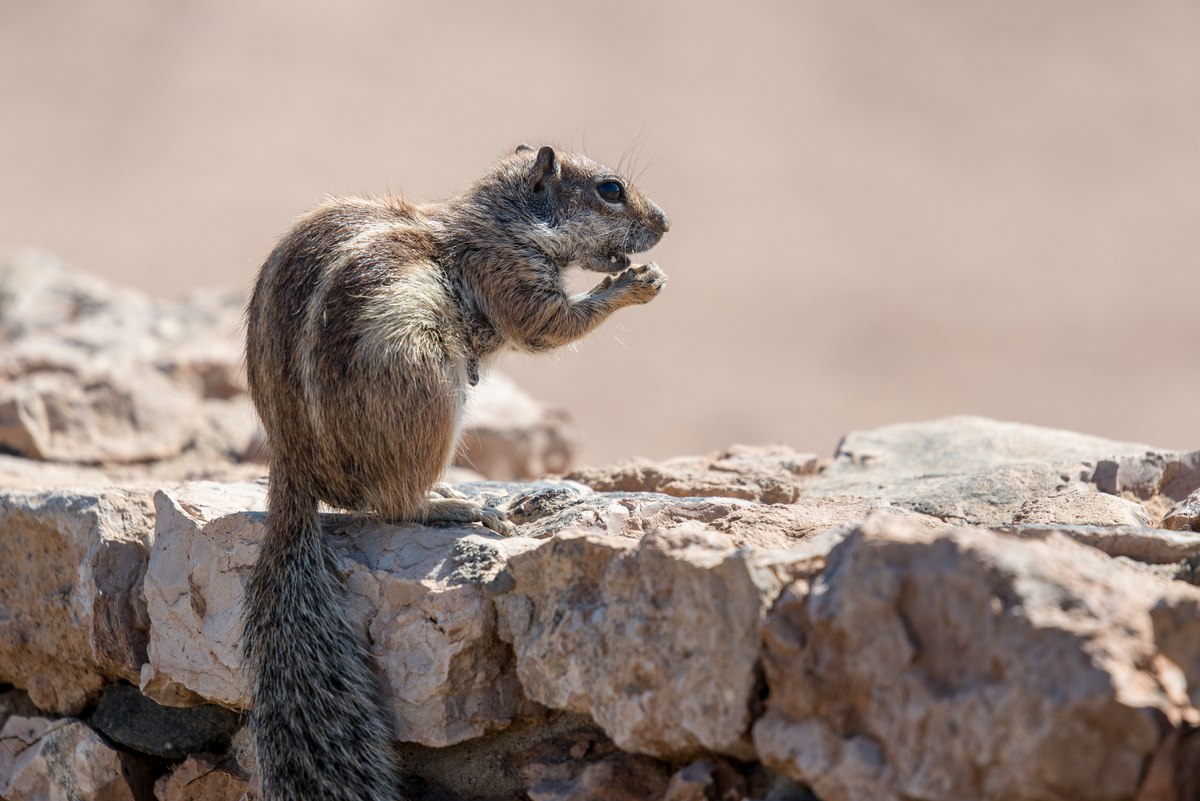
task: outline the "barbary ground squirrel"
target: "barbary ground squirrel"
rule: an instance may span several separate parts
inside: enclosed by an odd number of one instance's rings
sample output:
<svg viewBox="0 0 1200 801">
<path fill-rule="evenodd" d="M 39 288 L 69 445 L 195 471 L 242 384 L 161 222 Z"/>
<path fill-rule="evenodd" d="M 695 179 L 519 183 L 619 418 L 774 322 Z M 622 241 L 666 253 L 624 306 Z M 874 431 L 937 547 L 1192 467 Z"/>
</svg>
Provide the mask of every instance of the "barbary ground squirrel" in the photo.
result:
<svg viewBox="0 0 1200 801">
<path fill-rule="evenodd" d="M 342 607 L 344 588 L 318 521 L 319 502 L 400 522 L 477 522 L 506 535 L 514 529 L 502 512 L 458 496 L 438 482 L 453 455 L 468 386 L 477 383 L 479 366 L 499 350 L 544 351 L 573 342 L 621 307 L 652 301 L 667 280 L 655 264 L 631 266 L 629 255 L 650 249 L 670 227 L 665 213 L 612 170 L 580 155 L 522 146 L 460 195 L 443 202 L 415 206 L 401 197 L 333 199 L 300 219 L 273 250 L 260 271 L 247 314 L 247 365 L 250 390 L 268 435 L 270 474 L 266 531 L 246 594 L 244 647 L 252 677 L 252 725 L 266 801 L 401 799 L 391 745 L 392 728 L 366 654 L 351 632 Z M 561 273 L 571 265 L 610 274 L 591 290 L 574 298 L 565 289 Z"/>
</svg>

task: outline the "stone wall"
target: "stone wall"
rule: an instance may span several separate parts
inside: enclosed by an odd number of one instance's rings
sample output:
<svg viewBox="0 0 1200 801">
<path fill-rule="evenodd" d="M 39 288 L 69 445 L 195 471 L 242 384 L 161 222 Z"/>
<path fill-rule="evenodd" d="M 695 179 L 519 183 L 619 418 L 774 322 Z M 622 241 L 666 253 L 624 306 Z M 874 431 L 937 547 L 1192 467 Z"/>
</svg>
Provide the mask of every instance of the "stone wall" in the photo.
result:
<svg viewBox="0 0 1200 801">
<path fill-rule="evenodd" d="M 775 446 L 738 446 L 708 456 L 573 469 L 570 423 L 502 381 L 478 397 L 475 474 L 457 474 L 461 492 L 507 509 L 519 533 L 505 539 L 477 526 L 395 526 L 330 512 L 323 521 L 345 576 L 347 615 L 378 666 L 412 798 L 473 801 L 783 799 L 933 801 L 960 799 L 1185 801 L 1200 796 L 1200 452 L 1169 451 L 1024 425 L 963 417 L 850 433 L 830 459 Z M 200 359 L 182 356 L 235 306 L 149 305 L 63 271 L 45 281 L 17 265 L 0 270 L 0 336 L 5 337 L 0 473 L 0 797 L 7 799 L 235 799 L 255 797 L 255 758 L 244 727 L 248 685 L 238 650 L 241 595 L 263 525 L 264 490 L 255 424 L 213 423 L 246 400 L 232 349 Z M 179 436 L 149 436 L 140 421 L 160 407 L 123 391 L 147 374 L 191 405 L 171 425 Z"/>
</svg>

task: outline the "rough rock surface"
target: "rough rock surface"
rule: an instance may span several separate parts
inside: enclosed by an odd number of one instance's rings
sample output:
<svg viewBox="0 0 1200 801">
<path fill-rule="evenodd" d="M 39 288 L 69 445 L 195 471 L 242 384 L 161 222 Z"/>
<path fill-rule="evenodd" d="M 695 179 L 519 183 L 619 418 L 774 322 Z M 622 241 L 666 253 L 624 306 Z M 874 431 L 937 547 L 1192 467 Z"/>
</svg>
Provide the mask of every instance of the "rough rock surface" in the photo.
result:
<svg viewBox="0 0 1200 801">
<path fill-rule="evenodd" d="M 1012 521 L 1021 524 L 1120 526 L 1151 527 L 1151 517 L 1142 505 L 1126 499 L 1089 489 L 1077 485 L 1068 490 L 1024 502 Z"/>
<path fill-rule="evenodd" d="M 1200 532 L 1200 489 L 1193 492 L 1170 509 L 1163 518 L 1162 524 L 1163 528 L 1180 531 L 1195 531 Z"/>
<path fill-rule="evenodd" d="M 708 750 L 749 758 L 752 754 L 747 737 L 758 652 L 756 629 L 782 585 L 790 560 L 779 554 L 736 549 L 725 536 L 695 526 L 649 534 L 640 541 L 593 535 L 561 535 L 538 548 L 510 557 L 504 579 L 512 589 L 497 599 L 501 637 L 513 643 L 521 685 L 532 699 L 551 707 L 589 713 L 622 749 L 671 758 Z"/>
<path fill-rule="evenodd" d="M 1179 453 L 1151 450 L 1140 454 L 1124 455 L 1100 461 L 1096 467 L 1092 480 L 1101 491 L 1137 500 L 1147 506 L 1155 519 L 1159 519 L 1173 504 L 1183 500 L 1200 486 L 1200 451 Z"/>
<path fill-rule="evenodd" d="M 829 467 L 804 485 L 804 496 L 846 495 L 886 499 L 901 506 L 948 521 L 976 525 L 1000 525 L 1011 523 L 1027 501 L 1058 493 L 1074 482 L 1090 480 L 1098 461 L 1108 457 L 1146 454 L 1148 446 L 1117 442 L 1065 431 L 971 417 L 956 417 L 922 423 L 900 424 L 846 435 Z"/>
<path fill-rule="evenodd" d="M 348 515 L 329 515 L 326 524 L 346 580 L 348 614 L 380 666 L 401 739 L 442 747 L 506 725 L 528 707 L 508 665 L 512 656 L 496 636 L 494 611 L 479 583 L 502 565 L 506 554 L 539 544 L 524 538 L 502 539 L 475 527 L 399 527 L 358 520 Z M 263 505 L 262 487 L 245 485 L 232 494 L 218 485 L 201 483 L 157 493 L 158 527 L 146 579 L 146 597 L 152 627 L 147 662 L 140 675 L 143 692 L 163 704 L 186 704 L 202 699 L 238 709 L 248 705 L 248 682 L 240 664 L 241 594 L 253 562 L 263 523 L 263 513 L 243 511 Z"/>
<path fill-rule="evenodd" d="M 148 765 L 138 757 L 115 750 L 84 723 L 67 719 L 13 716 L 8 719 L 0 733 L 0 797 L 8 801 L 44 801 L 48 799 L 68 799 L 72 801 L 140 801 L 149 797 L 152 774 Z"/>
<path fill-rule="evenodd" d="M 416 801 L 623 798 L 669 801 L 795 799 L 842 799 L 1003 799 L 1180 801 L 1200 794 L 1200 579 L 1200 455 L 979 418 L 953 418 L 849 434 L 830 463 L 783 446 L 743 447 L 655 464 L 640 460 L 525 485 L 483 481 L 459 486 L 470 496 L 507 509 L 520 531 L 506 540 L 476 526 L 393 526 L 342 513 L 323 520 L 345 581 L 347 616 L 378 665 Z M 156 301 L 29 258 L 0 267 L 0 500 L 0 797 L 27 798 L 148 799 L 194 799 L 252 797 L 254 760 L 244 729 L 224 744 L 248 697 L 239 654 L 241 596 L 264 524 L 263 444 L 241 375 L 240 297 L 213 293 L 178 303 Z M 496 376 L 480 385 L 464 435 L 463 465 L 493 479 L 532 478 L 569 469 L 576 441 L 564 418 Z M 187 730 L 202 701 L 223 705 L 219 737 Z M 38 709 L 85 715 L 104 690 L 88 721 L 42 718 Z"/>
<path fill-rule="evenodd" d="M 148 621 L 142 596 L 142 582 L 154 524 L 147 493 L 129 489 L 114 489 L 101 492 L 10 492 L 0 496 L 0 624 L 0 679 L 26 689 L 38 708 L 63 714 L 77 713 L 96 696 L 106 679 L 135 679 L 145 656 Z"/>
<path fill-rule="evenodd" d="M 190 756 L 157 781 L 154 787 L 154 797 L 160 801 L 253 801 L 259 797 L 251 787 L 248 778 L 230 759 L 209 754 L 204 754 L 197 756 Z"/>
<path fill-rule="evenodd" d="M 764 630 L 766 675 L 770 691 L 766 713 L 754 726 L 757 752 L 768 765 L 812 786 L 823 801 L 850 799 L 1130 799 L 1136 797 L 1148 764 L 1179 735 L 1200 720 L 1200 589 L 1143 575 L 1124 568 L 1095 551 L 1060 537 L 1033 543 L 982 530 L 931 531 L 877 515 L 834 549 L 824 572 L 813 581 L 799 580 L 784 593 Z M 1200 765 L 1175 763 L 1170 772 L 1191 776 Z"/>
<path fill-rule="evenodd" d="M 819 465 L 817 457 L 811 454 L 798 452 L 785 445 L 755 447 L 738 446 L 702 457 L 682 457 L 655 463 L 645 459 L 630 460 L 607 467 L 578 469 L 566 477 L 599 491 L 652 492 L 678 497 L 722 496 L 766 503 L 792 503 L 800 497 L 801 480 L 816 473 Z"/>
</svg>

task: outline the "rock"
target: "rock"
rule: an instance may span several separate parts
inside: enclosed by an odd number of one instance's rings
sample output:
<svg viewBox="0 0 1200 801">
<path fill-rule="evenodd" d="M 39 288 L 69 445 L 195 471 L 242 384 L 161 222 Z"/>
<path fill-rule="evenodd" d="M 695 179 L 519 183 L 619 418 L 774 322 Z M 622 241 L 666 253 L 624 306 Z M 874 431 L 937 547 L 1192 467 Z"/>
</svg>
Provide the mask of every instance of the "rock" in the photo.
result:
<svg viewBox="0 0 1200 801">
<path fill-rule="evenodd" d="M 1069 490 L 1026 501 L 1014 517 L 1013 522 L 1019 524 L 1056 524 L 1098 526 L 1135 526 L 1150 527 L 1151 519 L 1144 507 L 1132 501 L 1112 495 L 1075 487 Z"/>
<path fill-rule="evenodd" d="M 604 759 L 581 764 L 573 762 L 549 766 L 540 765 L 530 771 L 530 785 L 525 796 L 532 801 L 639 801 L 661 798 L 667 787 L 669 771 L 662 764 L 648 758 L 618 752 Z"/>
<path fill-rule="evenodd" d="M 472 525 L 432 528 L 353 521 L 347 516 L 333 526 L 335 550 L 346 578 L 351 626 L 362 632 L 384 680 L 385 696 L 396 722 L 397 738 L 440 748 L 506 727 L 515 717 L 533 713 L 512 669 L 510 650 L 498 639 L 493 602 L 479 585 L 498 570 L 512 554 L 534 547 L 537 542 L 524 538 L 501 538 Z"/>
<path fill-rule="evenodd" d="M 6 346 L 0 360 L 0 374 L 7 379 L 0 391 L 0 449 L 34 459 L 81 463 L 140 463 L 176 457 L 195 444 L 222 452 L 244 452 L 257 429 L 246 400 L 241 365 L 241 299 L 234 293 L 197 294 L 178 302 L 155 301 L 134 291 L 113 288 L 97 279 L 69 270 L 50 257 L 27 253 L 0 266 L 0 341 Z"/>
<path fill-rule="evenodd" d="M 660 493 L 676 497 L 730 497 L 765 503 L 792 503 L 800 497 L 801 478 L 817 473 L 818 461 L 815 455 L 799 452 L 782 445 L 756 447 L 736 445 L 727 450 L 702 457 L 683 457 L 656 463 L 641 458 L 606 467 L 578 469 L 566 477 L 602 492 L 643 492 Z"/>
<path fill-rule="evenodd" d="M 1193 492 L 1170 509 L 1162 519 L 1162 528 L 1179 531 L 1195 531 L 1200 532 L 1200 489 Z"/>
<path fill-rule="evenodd" d="M 1147 766 L 1168 740 L 1200 722 L 1200 589 L 1143 575 L 1060 536 L 1029 542 L 983 530 L 955 529 L 931 531 L 881 515 L 872 517 L 830 553 L 827 568 L 818 578 L 795 581 L 779 599 L 764 630 L 767 712 L 754 726 L 754 745 L 765 764 L 811 786 L 823 801 L 866 799 L 1129 799 L 1136 796 Z M 1195 764 L 1179 768 L 1181 774 L 1198 770 Z"/>
<path fill-rule="evenodd" d="M 1162 519 L 1171 507 L 1200 488 L 1200 451 L 1184 453 L 1147 450 L 1139 454 L 1128 454 L 1100 461 L 1096 466 L 1092 480 L 1101 491 L 1135 500 L 1143 504 L 1155 520 Z"/>
<path fill-rule="evenodd" d="M 213 755 L 205 754 L 197 756 L 190 756 L 157 781 L 154 787 L 154 797 L 160 801 L 249 801 L 258 798 L 258 794 L 252 789 L 247 776 L 231 760 Z"/>
<path fill-rule="evenodd" d="M 503 374 L 493 372 L 484 376 L 470 395 L 465 414 L 456 465 L 474 470 L 493 481 L 533 480 L 554 473 L 565 473 L 572 465 L 580 448 L 579 436 L 565 411 L 536 401 Z"/>
<path fill-rule="evenodd" d="M 912 510 L 949 521 L 977 525 L 1004 525 L 1012 522 L 1026 502 L 1058 493 L 1071 484 L 1091 480 L 1097 462 L 1107 457 L 1140 455 L 1148 450 L 1147 446 L 1112 441 L 1065 431 L 971 417 L 954 417 L 922 423 L 899 424 L 846 435 L 828 469 L 803 484 L 804 497 L 843 495 L 885 499 Z"/>
<path fill-rule="evenodd" d="M 80 463 L 145 462 L 176 456 L 193 440 L 195 420 L 202 414 L 199 402 L 154 371 L 133 377 L 128 370 L 100 365 L 84 374 L 54 373 L 34 373 L 0 385 L 0 448 L 26 458 Z"/>
<path fill-rule="evenodd" d="M 408 801 L 438 801 L 461 798 L 473 801 L 525 801 L 528 784 L 525 768 L 535 762 L 560 762 L 569 758 L 579 759 L 590 753 L 613 753 L 612 744 L 587 716 L 546 712 L 497 733 L 445 747 L 435 748 L 402 742 L 397 749 L 405 776 Z"/>
<path fill-rule="evenodd" d="M 115 742 L 140 753 L 171 759 L 183 758 L 194 752 L 225 750 L 239 725 L 238 716 L 229 710 L 212 704 L 183 708 L 161 706 L 145 696 L 135 687 L 123 684 L 113 684 L 106 688 L 90 721 L 91 725 Z"/>
<path fill-rule="evenodd" d="M 1016 524 L 995 528 L 1000 532 L 1025 538 L 1044 539 L 1057 535 L 1065 536 L 1101 551 L 1112 557 L 1122 557 L 1150 565 L 1174 565 L 1181 562 L 1200 560 L 1200 535 L 1189 532 L 1178 532 L 1139 526 L 1091 526 L 1036 524 Z"/>
<path fill-rule="evenodd" d="M 154 774 L 148 763 L 136 756 L 117 751 L 109 746 L 93 731 L 81 722 L 67 719 L 52 720 L 47 718 L 13 716 L 0 731 L 0 796 L 8 801 L 42 801 L 46 799 L 70 799 L 74 801 L 131 801 L 149 798 Z"/>
<path fill-rule="evenodd" d="M 727 763 L 707 759 L 690 763 L 672 775 L 667 789 L 663 797 L 663 801 L 709 801 L 713 799 L 720 801 L 739 801 L 748 797 L 749 791 L 745 779 Z"/>
<path fill-rule="evenodd" d="M 0 692 L 0 729 L 6 723 L 9 717 L 16 715 L 27 717 L 37 716 L 38 712 L 35 706 L 29 698 L 28 694 L 23 691 L 14 688 Z"/>
<path fill-rule="evenodd" d="M 265 508 L 265 487 L 258 485 L 227 485 L 199 482 L 155 493 L 156 527 L 144 584 L 148 617 L 151 623 L 146 662 L 140 672 L 140 688 L 149 698 L 171 707 L 207 701 L 242 710 L 249 705 L 248 681 L 241 669 L 240 651 L 242 591 L 257 554 L 257 542 L 261 535 L 264 514 L 246 511 Z"/>
<path fill-rule="evenodd" d="M 12 492 L 0 496 L 0 536 L 7 568 L 0 571 L 0 679 L 26 689 L 38 708 L 63 714 L 77 714 L 93 699 L 106 679 L 135 679 L 145 658 L 148 620 L 140 589 L 153 530 L 150 505 L 144 492 L 114 489 L 101 492 Z"/>
<path fill-rule="evenodd" d="M 790 504 L 761 504 L 730 497 L 696 497 L 678 498 L 651 492 L 595 492 L 572 481 L 558 483 L 542 482 L 512 498 L 488 484 L 478 485 L 479 492 L 496 494 L 510 511 L 510 517 L 521 526 L 522 536 L 546 538 L 562 531 L 584 531 L 638 539 L 656 529 L 670 529 L 701 523 L 708 528 L 729 535 L 732 546 L 786 548 L 819 532 L 863 520 L 873 510 L 890 509 L 931 526 L 941 525 L 941 521 L 894 507 L 886 500 L 845 497 L 813 498 Z"/>
<path fill-rule="evenodd" d="M 473 526 L 439 528 L 382 524 L 345 515 L 327 515 L 325 524 L 347 586 L 347 615 L 376 660 L 400 739 L 436 746 L 450 745 L 505 726 L 528 707 L 510 667 L 511 654 L 496 636 L 492 601 L 478 585 L 501 568 L 509 553 L 537 546 L 535 541 L 522 538 L 502 539 Z M 162 704 L 179 705 L 205 700 L 239 710 L 248 707 L 248 681 L 240 664 L 241 598 L 261 538 L 264 514 L 240 510 L 263 507 L 262 487 L 248 485 L 233 488 L 199 482 L 156 494 L 159 523 L 144 587 L 152 625 L 147 664 L 141 674 L 141 690 Z"/>
<path fill-rule="evenodd" d="M 501 637 L 513 644 L 520 683 L 530 698 L 549 707 L 590 714 L 621 749 L 672 759 L 708 750 L 744 758 L 751 756 L 746 734 L 755 688 L 759 647 L 756 629 L 783 583 L 787 558 L 777 553 L 734 548 L 726 536 L 694 526 L 650 533 L 639 542 L 609 536 L 563 534 L 533 550 L 512 556 L 502 577 L 511 590 L 496 598 Z"/>
</svg>

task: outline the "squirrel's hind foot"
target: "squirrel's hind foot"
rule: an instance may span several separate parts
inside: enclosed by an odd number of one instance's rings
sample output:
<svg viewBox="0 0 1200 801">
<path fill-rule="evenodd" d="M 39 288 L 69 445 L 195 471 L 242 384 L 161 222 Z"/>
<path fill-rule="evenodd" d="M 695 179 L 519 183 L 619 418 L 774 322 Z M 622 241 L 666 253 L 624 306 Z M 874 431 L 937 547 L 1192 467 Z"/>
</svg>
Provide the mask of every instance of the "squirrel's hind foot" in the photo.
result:
<svg viewBox="0 0 1200 801">
<path fill-rule="evenodd" d="M 507 518 L 504 512 L 494 508 L 486 507 L 475 501 L 461 497 L 432 497 L 427 501 L 423 511 L 421 522 L 426 523 L 448 522 L 453 523 L 469 523 L 476 522 L 503 536 L 513 536 L 516 532 L 516 528 Z"/>
</svg>

